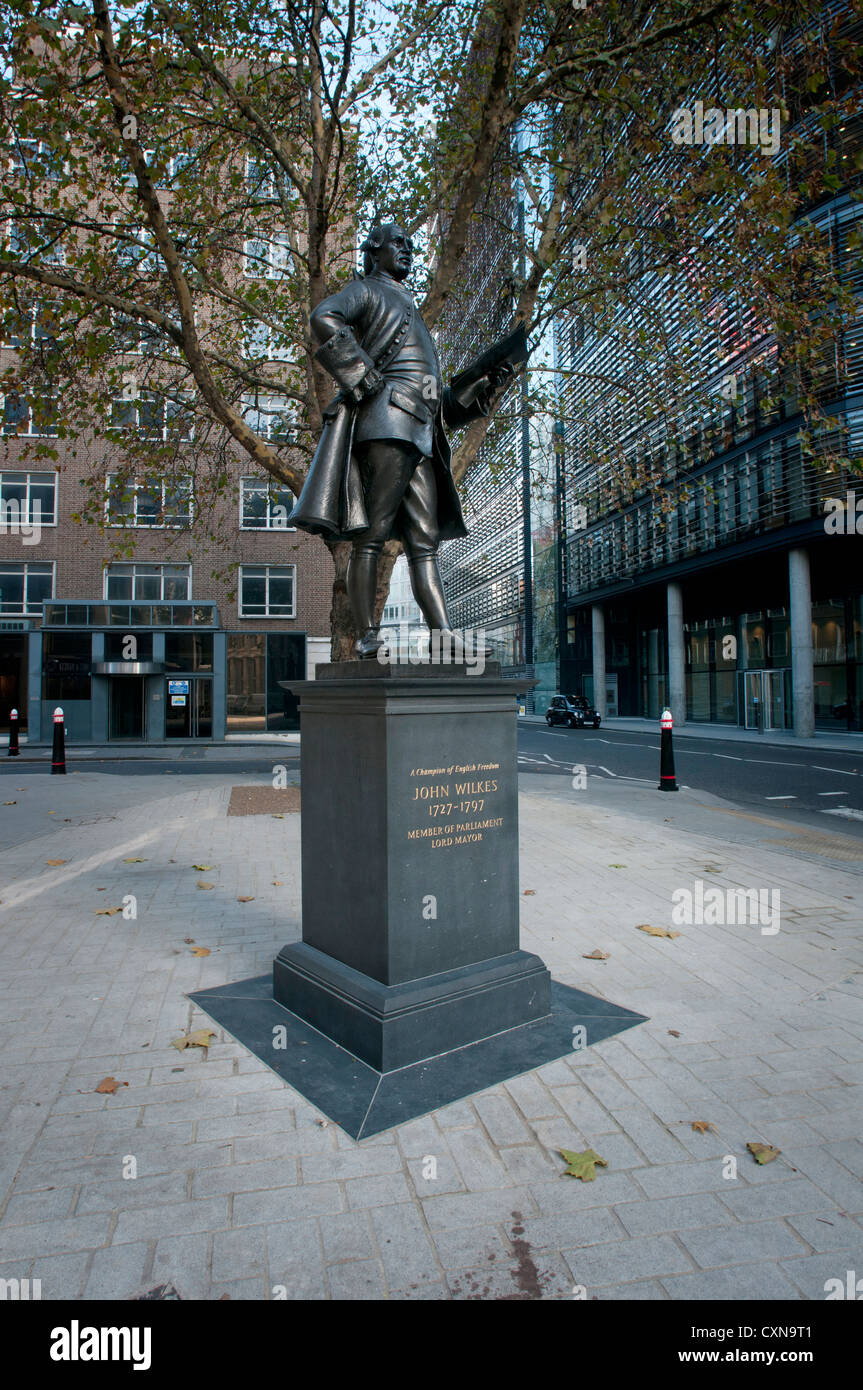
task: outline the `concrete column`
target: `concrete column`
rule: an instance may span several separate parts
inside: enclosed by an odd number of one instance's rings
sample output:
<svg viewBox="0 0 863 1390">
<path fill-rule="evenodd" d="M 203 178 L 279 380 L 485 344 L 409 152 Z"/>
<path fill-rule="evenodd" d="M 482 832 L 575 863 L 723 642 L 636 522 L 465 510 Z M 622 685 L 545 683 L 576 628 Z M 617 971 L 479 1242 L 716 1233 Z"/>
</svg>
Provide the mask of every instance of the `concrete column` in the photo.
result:
<svg viewBox="0 0 863 1390">
<path fill-rule="evenodd" d="M 594 707 L 599 715 L 604 719 L 606 715 L 606 657 L 605 616 L 602 604 L 594 604 L 592 608 L 592 650 L 593 696 Z"/>
<path fill-rule="evenodd" d="M 681 586 L 675 582 L 669 582 L 667 586 L 668 638 L 668 678 L 669 704 L 676 727 L 686 723 L 685 650 L 683 615 L 683 600 Z"/>
<path fill-rule="evenodd" d="M 812 737 L 815 731 L 814 714 L 814 686 L 810 571 L 808 553 L 803 549 L 794 549 L 789 552 L 789 588 L 792 665 L 793 725 L 795 735 L 802 738 Z"/>
</svg>

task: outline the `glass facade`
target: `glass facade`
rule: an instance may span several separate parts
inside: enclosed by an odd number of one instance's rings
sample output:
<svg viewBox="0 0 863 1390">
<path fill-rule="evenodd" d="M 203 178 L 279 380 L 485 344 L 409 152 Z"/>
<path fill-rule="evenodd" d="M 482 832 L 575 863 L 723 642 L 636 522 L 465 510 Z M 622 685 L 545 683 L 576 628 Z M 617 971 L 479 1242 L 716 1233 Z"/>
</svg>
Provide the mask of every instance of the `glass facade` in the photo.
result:
<svg viewBox="0 0 863 1390">
<path fill-rule="evenodd" d="M 42 632 L 43 673 L 42 682 L 42 699 L 49 701 L 89 700 L 91 695 L 91 651 L 92 637 L 89 632 Z"/>
<path fill-rule="evenodd" d="M 228 633 L 227 682 L 227 727 L 229 734 L 261 730 L 276 732 L 299 729 L 299 708 L 297 698 L 281 684 L 305 679 L 306 655 L 304 635 L 292 633 L 235 633 Z"/>
</svg>

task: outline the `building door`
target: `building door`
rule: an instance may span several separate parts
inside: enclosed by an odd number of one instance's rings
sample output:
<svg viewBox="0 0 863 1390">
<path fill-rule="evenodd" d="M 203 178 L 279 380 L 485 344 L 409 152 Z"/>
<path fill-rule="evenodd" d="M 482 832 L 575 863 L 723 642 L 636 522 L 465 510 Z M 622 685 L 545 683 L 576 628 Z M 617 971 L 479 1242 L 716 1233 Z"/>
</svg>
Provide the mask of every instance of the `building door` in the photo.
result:
<svg viewBox="0 0 863 1390">
<path fill-rule="evenodd" d="M 24 635 L 1 635 L 0 640 L 0 729 L 8 729 L 11 709 L 16 708 L 19 714 L 19 728 L 23 730 L 27 724 L 27 670 L 26 655 L 28 638 Z"/>
<path fill-rule="evenodd" d="M 773 730 L 780 730 L 785 728 L 785 703 L 784 694 L 785 682 L 784 678 L 785 674 L 784 670 L 771 670 L 765 672 L 764 693 L 765 701 L 764 706 L 766 719 L 765 728 Z"/>
<path fill-rule="evenodd" d="M 109 685 L 109 739 L 114 740 L 138 740 L 144 738 L 145 725 L 144 680 L 143 676 L 116 676 L 111 679 Z"/>
<path fill-rule="evenodd" d="M 757 670 L 744 672 L 745 712 L 745 729 L 781 730 L 785 728 L 785 668 L 776 670 Z"/>
<path fill-rule="evenodd" d="M 166 681 L 166 737 L 189 739 L 212 737 L 212 679 L 208 677 L 174 679 Z"/>
</svg>

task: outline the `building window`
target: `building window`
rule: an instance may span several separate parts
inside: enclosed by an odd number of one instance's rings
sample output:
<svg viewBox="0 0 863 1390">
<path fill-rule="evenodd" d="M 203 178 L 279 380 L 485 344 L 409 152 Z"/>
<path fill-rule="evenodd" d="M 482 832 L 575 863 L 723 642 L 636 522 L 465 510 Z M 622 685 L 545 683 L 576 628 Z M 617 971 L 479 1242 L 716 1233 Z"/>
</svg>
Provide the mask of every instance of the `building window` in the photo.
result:
<svg viewBox="0 0 863 1390">
<path fill-rule="evenodd" d="M 190 397 L 168 398 L 149 391 L 143 390 L 112 400 L 110 426 L 114 430 L 133 430 L 140 438 L 158 441 L 177 439 L 186 442 L 192 441 L 194 430 L 189 414 Z"/>
<path fill-rule="evenodd" d="M 135 602 L 185 600 L 191 599 L 191 565 L 128 563 L 112 563 L 104 570 L 104 598 L 116 601 L 129 600 Z"/>
<path fill-rule="evenodd" d="M 43 601 L 52 599 L 54 591 L 54 564 L 50 562 L 41 564 L 19 563 L 0 561 L 0 614 L 24 616 L 30 615 L 41 616 Z"/>
<path fill-rule="evenodd" d="M 34 180 L 42 178 L 58 179 L 63 175 L 64 163 L 62 156 L 45 141 L 28 138 L 16 138 L 12 145 L 9 172 L 16 175 L 25 175 Z"/>
<path fill-rule="evenodd" d="M 213 634 L 167 632 L 165 638 L 165 670 L 174 672 L 183 671 L 195 672 L 200 671 L 213 672 L 214 643 Z"/>
<path fill-rule="evenodd" d="M 286 334 L 277 332 L 269 324 L 256 320 L 247 323 L 244 327 L 243 340 L 244 355 L 251 361 L 283 361 L 292 363 L 296 361 L 296 346 L 290 341 L 285 341 Z"/>
<path fill-rule="evenodd" d="M 6 247 L 17 260 L 31 259 L 36 260 L 45 265 L 63 266 L 66 262 L 65 251 L 61 235 L 49 226 L 41 228 L 39 232 L 32 228 L 14 220 L 10 220 L 4 224 L 6 235 Z"/>
<path fill-rule="evenodd" d="M 296 566 L 268 566 L 241 566 L 239 576 L 239 616 L 248 618 L 277 617 L 293 618 L 295 614 L 295 586 Z"/>
<path fill-rule="evenodd" d="M 246 154 L 245 172 L 246 180 L 249 191 L 262 198 L 269 200 L 275 198 L 276 188 L 274 173 L 265 160 L 254 154 Z"/>
<path fill-rule="evenodd" d="M 32 345 L 51 341 L 53 334 L 49 306 L 32 300 L 28 302 L 19 302 L 17 307 L 11 307 L 2 322 L 2 346 L 17 350 L 28 348 Z"/>
<path fill-rule="evenodd" d="M 116 224 L 114 230 L 113 254 L 117 264 L 125 269 L 136 269 L 144 273 L 151 273 L 160 269 L 161 259 L 155 242 L 149 229 L 141 227 Z"/>
<path fill-rule="evenodd" d="M 42 699 L 54 702 L 60 701 L 64 703 L 77 700 L 88 700 L 91 696 L 91 653 L 92 639 L 90 632 L 59 633 L 46 632 L 42 635 L 43 651 Z"/>
<path fill-rule="evenodd" d="M 244 272 L 247 277 L 258 278 L 278 279 L 291 272 L 292 264 L 288 232 L 283 232 L 247 239 L 244 244 Z"/>
<path fill-rule="evenodd" d="M 108 526 L 143 528 L 179 528 L 191 524 L 193 509 L 192 478 L 142 482 L 121 479 L 120 475 L 109 473 L 106 477 L 105 515 Z"/>
<path fill-rule="evenodd" d="M 290 489 L 272 480 L 244 476 L 240 481 L 240 529 L 245 530 L 276 530 L 295 529 L 288 525 L 294 502 L 294 496 Z"/>
<path fill-rule="evenodd" d="M 56 474 L 48 472 L 34 472 L 2 471 L 0 475 L 0 534 L 6 531 L 15 523 L 29 525 L 56 526 Z"/>
<path fill-rule="evenodd" d="M 286 443 L 294 439 L 296 417 L 295 404 L 283 395 L 267 395 L 256 392 L 243 398 L 243 416 L 250 428 L 267 441 Z"/>
<path fill-rule="evenodd" d="M 8 436 L 57 437 L 57 401 L 55 396 L 46 395 L 30 399 L 17 392 L 9 392 L 2 398 L 2 433 Z"/>
<path fill-rule="evenodd" d="M 114 342 L 118 351 L 126 355 L 147 355 L 159 350 L 169 351 L 173 345 L 168 342 L 154 325 L 116 312 L 113 317 Z"/>
</svg>

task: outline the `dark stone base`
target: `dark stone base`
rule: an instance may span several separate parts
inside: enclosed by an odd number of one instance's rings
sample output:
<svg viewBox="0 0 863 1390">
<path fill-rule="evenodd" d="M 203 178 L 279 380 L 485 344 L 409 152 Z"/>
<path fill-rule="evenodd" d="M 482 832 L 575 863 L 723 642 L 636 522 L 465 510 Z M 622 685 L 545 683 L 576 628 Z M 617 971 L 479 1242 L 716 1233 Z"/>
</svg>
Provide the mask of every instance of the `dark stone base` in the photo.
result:
<svg viewBox="0 0 863 1390">
<path fill-rule="evenodd" d="M 550 1015 L 550 976 L 540 957 L 521 951 L 389 987 L 302 942 L 285 946 L 273 964 L 273 993 L 276 1001 L 374 1068 L 384 1073 L 408 1066 L 448 1049 L 457 1048 Z"/>
<path fill-rule="evenodd" d="M 391 1072 L 381 1072 L 369 1066 L 282 1007 L 273 999 L 271 975 L 197 992 L 189 996 L 208 1016 L 355 1140 L 367 1138 L 569 1054 L 578 1028 L 583 1028 L 586 1047 L 646 1020 L 643 1016 L 554 981 L 551 986 L 551 1013 L 548 1017 Z M 286 1029 L 286 1046 L 280 1050 L 273 1046 L 276 1028 Z M 448 1040 L 441 1036 L 438 1046 L 446 1046 Z"/>
</svg>

